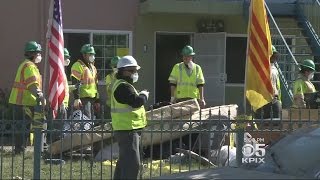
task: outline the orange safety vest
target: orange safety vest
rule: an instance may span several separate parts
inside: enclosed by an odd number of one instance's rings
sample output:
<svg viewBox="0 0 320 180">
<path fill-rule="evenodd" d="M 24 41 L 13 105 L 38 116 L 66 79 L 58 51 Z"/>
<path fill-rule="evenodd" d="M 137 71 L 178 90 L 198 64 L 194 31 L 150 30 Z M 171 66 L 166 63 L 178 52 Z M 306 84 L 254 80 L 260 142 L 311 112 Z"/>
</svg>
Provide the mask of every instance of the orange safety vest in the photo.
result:
<svg viewBox="0 0 320 180">
<path fill-rule="evenodd" d="M 71 69 L 71 76 L 75 77 L 77 80 L 81 81 L 80 92 L 80 98 L 90 97 L 91 98 L 96 98 L 94 97 L 98 96 L 97 83 L 97 71 L 94 65 L 90 64 L 89 63 L 90 68 L 83 62 L 83 61 L 79 60 L 75 63 L 74 63 Z"/>
<path fill-rule="evenodd" d="M 20 64 L 20 65 L 17 71 L 17 72 L 13 86 L 11 91 L 9 99 L 9 103 L 19 105 L 34 106 L 37 104 L 35 96 L 31 94 L 31 93 L 28 89 L 30 85 L 36 84 L 36 85 L 40 90 L 42 87 L 42 82 L 40 73 L 38 68 L 35 63 L 27 59 Z"/>
</svg>

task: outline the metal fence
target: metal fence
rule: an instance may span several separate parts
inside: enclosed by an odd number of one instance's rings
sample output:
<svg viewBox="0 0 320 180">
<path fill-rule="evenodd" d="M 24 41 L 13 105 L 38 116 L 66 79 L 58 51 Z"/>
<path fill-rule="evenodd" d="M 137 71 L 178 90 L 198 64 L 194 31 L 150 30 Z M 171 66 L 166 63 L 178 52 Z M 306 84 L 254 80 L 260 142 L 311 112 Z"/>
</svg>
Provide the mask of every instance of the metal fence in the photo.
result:
<svg viewBox="0 0 320 180">
<path fill-rule="evenodd" d="M 284 110 L 280 118 L 260 120 L 253 119 L 251 115 L 239 115 L 239 112 L 235 117 L 231 106 L 222 106 L 215 109 L 210 108 L 195 112 L 190 112 L 189 116 L 164 118 L 164 112 L 160 112 L 160 118 L 148 120 L 148 126 L 142 131 L 141 144 L 141 167 L 139 177 L 144 180 L 164 175 L 202 169 L 214 168 L 220 166 L 246 165 L 248 161 L 243 159 L 244 147 L 250 140 L 263 141 L 266 146 L 275 142 L 284 135 L 298 128 L 319 124 L 319 111 L 294 109 Z M 78 116 L 71 113 L 70 119 L 56 119 L 48 118 L 43 122 L 48 126 L 40 131 L 46 138 L 46 144 L 35 144 L 31 142 L 32 136 L 29 135 L 35 133 L 35 129 L 23 128 L 29 123 L 25 120 L 13 119 L 15 112 L 8 107 L 7 109 L 2 108 L 1 112 L 0 167 L 0 179 L 32 179 L 36 178 L 47 179 L 112 179 L 117 159 L 118 147 L 114 139 L 110 119 L 103 109 L 100 113 L 101 118 L 92 120 L 83 116 Z M 14 153 L 15 136 L 22 132 L 26 150 L 20 153 Z M 202 118 L 205 110 L 208 115 L 207 118 Z M 39 150 L 44 147 L 42 152 L 35 149 Z M 103 148 L 104 152 L 100 153 Z M 153 109 L 149 113 L 153 113 Z"/>
</svg>

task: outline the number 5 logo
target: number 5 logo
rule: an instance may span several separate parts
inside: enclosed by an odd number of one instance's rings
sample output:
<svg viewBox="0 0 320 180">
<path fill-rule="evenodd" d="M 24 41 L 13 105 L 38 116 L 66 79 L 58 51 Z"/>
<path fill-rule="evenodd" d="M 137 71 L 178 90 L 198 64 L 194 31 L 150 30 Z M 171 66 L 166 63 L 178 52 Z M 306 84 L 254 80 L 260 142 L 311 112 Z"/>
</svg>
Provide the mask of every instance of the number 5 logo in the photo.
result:
<svg viewBox="0 0 320 180">
<path fill-rule="evenodd" d="M 253 145 L 249 144 L 245 144 L 242 149 L 242 151 L 243 155 L 247 157 L 252 157 L 250 156 L 254 155 L 258 157 L 262 157 L 265 156 L 265 150 L 264 148 L 265 144 L 257 144 Z"/>
</svg>

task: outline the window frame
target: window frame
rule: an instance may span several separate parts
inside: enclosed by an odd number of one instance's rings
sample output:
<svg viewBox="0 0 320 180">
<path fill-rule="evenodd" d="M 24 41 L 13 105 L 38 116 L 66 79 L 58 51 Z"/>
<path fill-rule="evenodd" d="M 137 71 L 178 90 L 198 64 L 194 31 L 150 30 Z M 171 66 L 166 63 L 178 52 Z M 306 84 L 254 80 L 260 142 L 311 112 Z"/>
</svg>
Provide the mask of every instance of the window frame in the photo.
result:
<svg viewBox="0 0 320 180">
<path fill-rule="evenodd" d="M 65 29 L 64 28 L 63 33 L 77 33 L 88 34 L 89 36 L 90 45 L 91 44 L 93 44 L 93 35 L 96 34 L 113 35 L 128 35 L 128 41 L 129 55 L 132 55 L 133 51 L 133 42 L 132 31 L 122 30 L 101 30 L 83 29 Z M 105 85 L 105 81 L 103 80 L 99 80 L 98 83 L 98 85 Z"/>
</svg>

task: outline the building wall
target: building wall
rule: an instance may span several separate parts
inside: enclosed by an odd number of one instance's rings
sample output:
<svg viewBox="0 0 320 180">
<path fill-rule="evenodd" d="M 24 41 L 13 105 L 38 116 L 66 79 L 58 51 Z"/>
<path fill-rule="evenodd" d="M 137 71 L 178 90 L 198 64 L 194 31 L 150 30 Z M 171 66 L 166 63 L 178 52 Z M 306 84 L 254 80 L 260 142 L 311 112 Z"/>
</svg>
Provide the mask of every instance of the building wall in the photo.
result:
<svg viewBox="0 0 320 180">
<path fill-rule="evenodd" d="M 23 54 L 24 42 L 31 40 L 35 40 L 45 47 L 45 34 L 46 34 L 49 4 L 50 0 L 30 0 L 26 1 L 16 0 L 2 0 L 0 8 L 0 19 L 2 23 L 0 31 L 0 37 L 2 41 L 0 47 L 3 61 L 6 61 L 6 65 L 0 68 L 0 88 L 6 88 L 10 89 L 15 76 L 16 70 L 19 64 L 24 57 Z M 122 30 L 133 31 L 136 17 L 138 13 L 138 6 L 139 0 L 67 0 L 62 2 L 63 24 L 64 29 L 79 29 L 102 30 Z M 40 65 L 41 73 L 44 74 L 44 60 Z M 45 50 L 43 53 L 43 59 L 45 55 Z"/>
<path fill-rule="evenodd" d="M 139 63 L 141 64 L 142 68 L 140 71 L 139 81 L 137 85 L 141 89 L 147 89 L 151 92 L 150 95 L 150 100 L 154 99 L 154 95 L 155 89 L 154 85 L 155 77 L 155 33 L 160 31 L 169 32 L 188 32 L 190 33 L 197 32 L 196 22 L 201 18 L 205 17 L 215 19 L 222 19 L 225 24 L 225 30 L 227 33 L 240 34 L 246 34 L 246 23 L 242 16 L 212 16 L 198 15 L 156 14 L 150 14 L 148 15 L 138 16 L 136 23 L 135 33 L 134 34 L 135 38 L 133 46 L 137 48 L 136 49 L 135 54 Z M 147 45 L 148 49 L 146 53 L 142 51 L 144 45 Z M 150 102 L 148 103 L 153 103 L 152 101 Z"/>
<path fill-rule="evenodd" d="M 246 23 L 244 18 L 239 15 L 222 16 L 216 15 L 194 14 L 190 15 L 184 14 L 139 14 L 139 0 L 68 0 L 62 2 L 63 23 L 64 29 L 79 29 L 102 30 L 122 30 L 133 31 L 133 54 L 136 58 L 141 66 L 139 81 L 137 85 L 139 89 L 147 89 L 151 92 L 149 104 L 153 103 L 155 89 L 154 85 L 155 77 L 154 73 L 155 69 L 155 32 L 163 31 L 172 32 L 187 32 L 192 33 L 197 31 L 196 23 L 199 18 L 203 18 L 222 19 L 225 24 L 225 29 L 227 33 L 236 34 L 246 34 Z M 3 59 L 7 61 L 5 68 L 2 67 L 0 71 L 0 77 L 8 77 L 6 78 L 0 78 L 0 88 L 8 88 L 10 89 L 18 66 L 23 58 L 23 47 L 25 42 L 29 40 L 35 40 L 41 43 L 44 48 L 49 5 L 49 1 L 37 0 L 19 1 L 21 0 L 3 0 L 1 7 L 0 5 L 1 20 L 6 23 L 0 30 L 0 36 L 5 43 L 0 44 L 1 52 L 9 52 L 3 53 Z M 236 103 L 244 98 L 237 98 L 238 96 L 229 97 L 228 93 L 238 92 L 240 88 L 226 87 L 226 103 Z M 44 60 L 41 64 L 41 73 L 44 74 Z M 147 52 L 143 52 L 144 44 L 148 47 Z"/>
</svg>

